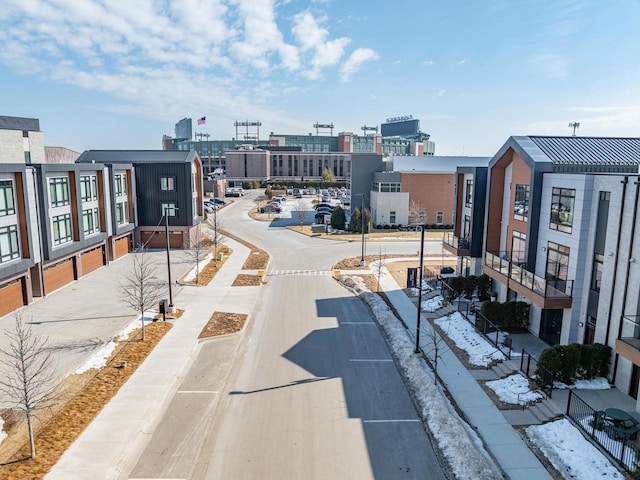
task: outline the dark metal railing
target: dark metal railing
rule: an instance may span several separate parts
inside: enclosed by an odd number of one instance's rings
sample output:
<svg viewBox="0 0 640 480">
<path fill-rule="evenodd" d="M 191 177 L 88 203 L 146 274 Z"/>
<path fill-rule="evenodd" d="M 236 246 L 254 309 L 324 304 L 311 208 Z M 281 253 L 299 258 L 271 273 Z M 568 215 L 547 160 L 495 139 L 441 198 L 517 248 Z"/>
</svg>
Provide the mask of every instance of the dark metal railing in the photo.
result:
<svg viewBox="0 0 640 480">
<path fill-rule="evenodd" d="M 466 250 L 470 249 L 470 244 L 471 240 L 468 236 L 466 237 L 458 237 L 453 234 L 453 232 L 446 232 L 444 236 L 444 242 L 448 245 L 457 250 L 459 249 Z"/>
<path fill-rule="evenodd" d="M 611 455 L 621 467 L 632 474 L 640 473 L 640 449 L 637 445 L 637 442 L 629 438 L 620 436 L 610 424 L 603 420 L 603 412 L 598 411 L 590 406 L 572 390 L 569 390 L 569 395 L 567 405 L 566 415 L 595 442 Z M 638 478 L 634 474 L 634 478 Z"/>
<path fill-rule="evenodd" d="M 526 377 L 534 382 L 542 392 L 543 391 L 551 399 L 554 386 L 555 376 L 553 372 L 538 364 L 538 359 L 523 348 L 521 353 L 520 370 Z"/>
<path fill-rule="evenodd" d="M 477 308 L 474 302 L 458 302 L 458 310 L 468 322 L 472 324 L 483 336 L 488 341 L 504 354 L 509 359 L 511 359 L 512 343 L 508 333 L 502 330 L 483 315 Z"/>
</svg>

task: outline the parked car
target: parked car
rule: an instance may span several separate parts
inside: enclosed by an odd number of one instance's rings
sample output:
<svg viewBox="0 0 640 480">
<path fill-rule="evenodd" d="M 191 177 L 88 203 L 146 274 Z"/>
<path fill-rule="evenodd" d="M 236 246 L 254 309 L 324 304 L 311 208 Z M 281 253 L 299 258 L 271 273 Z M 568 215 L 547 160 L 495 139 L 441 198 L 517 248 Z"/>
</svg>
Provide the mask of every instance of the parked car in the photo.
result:
<svg viewBox="0 0 640 480">
<path fill-rule="evenodd" d="M 259 213 L 263 214 L 268 213 L 281 213 L 282 209 L 278 204 L 275 204 L 271 203 L 266 205 L 259 208 Z"/>
<path fill-rule="evenodd" d="M 214 198 L 213 201 L 214 203 L 222 205 L 226 205 L 227 202 L 223 199 L 219 198 Z"/>
<path fill-rule="evenodd" d="M 317 210 L 321 208 L 327 208 L 331 210 L 332 211 L 334 207 L 328 203 L 317 203 L 314 208 Z"/>
</svg>

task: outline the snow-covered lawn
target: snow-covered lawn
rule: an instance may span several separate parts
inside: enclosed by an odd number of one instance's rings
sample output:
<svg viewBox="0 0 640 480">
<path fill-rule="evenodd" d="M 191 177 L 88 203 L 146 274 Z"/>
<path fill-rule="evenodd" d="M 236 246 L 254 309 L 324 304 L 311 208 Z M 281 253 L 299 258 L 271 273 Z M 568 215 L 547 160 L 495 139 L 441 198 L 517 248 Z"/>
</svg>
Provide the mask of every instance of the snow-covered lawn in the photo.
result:
<svg viewBox="0 0 640 480">
<path fill-rule="evenodd" d="M 423 301 L 421 305 L 421 310 L 427 312 L 434 312 L 442 307 L 444 299 L 442 296 L 436 296 L 432 298 L 424 301 Z"/>
<path fill-rule="evenodd" d="M 493 390 L 501 401 L 511 404 L 517 405 L 528 404 L 534 402 L 543 397 L 542 393 L 535 391 L 531 391 L 528 379 L 519 373 L 498 380 L 486 382 L 487 387 Z"/>
<path fill-rule="evenodd" d="M 624 477 L 599 450 L 589 443 L 578 430 L 566 418 L 541 425 L 531 426 L 526 429 L 527 436 L 536 444 L 557 470 L 563 474 L 564 478 L 585 480 L 598 479 L 624 479 Z"/>
<path fill-rule="evenodd" d="M 486 367 L 494 360 L 504 360 L 505 356 L 482 336 L 475 329 L 458 311 L 452 314 L 435 320 L 435 322 L 455 344 L 459 348 L 465 351 L 469 357 L 469 363 L 473 365 Z"/>
</svg>

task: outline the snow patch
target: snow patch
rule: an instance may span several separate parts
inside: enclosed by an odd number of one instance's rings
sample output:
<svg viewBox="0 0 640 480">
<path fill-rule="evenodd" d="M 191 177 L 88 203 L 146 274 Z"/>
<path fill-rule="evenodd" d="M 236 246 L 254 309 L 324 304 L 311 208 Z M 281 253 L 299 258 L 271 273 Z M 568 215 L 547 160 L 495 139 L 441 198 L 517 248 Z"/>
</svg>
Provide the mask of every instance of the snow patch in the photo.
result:
<svg viewBox="0 0 640 480">
<path fill-rule="evenodd" d="M 203 269 L 206 267 L 213 257 L 212 253 L 210 253 L 201 261 L 198 263 L 199 268 L 198 273 L 202 273 Z M 183 276 L 182 281 L 187 282 L 194 281 L 196 277 L 196 267 L 194 266 L 189 272 Z"/>
<path fill-rule="evenodd" d="M 6 437 L 7 439 L 7 434 L 4 430 L 3 428 L 4 426 L 4 421 L 2 417 L 0 417 L 0 444 Z"/>
<path fill-rule="evenodd" d="M 486 382 L 487 387 L 493 390 L 501 401 L 511 404 L 519 405 L 532 403 L 544 397 L 539 391 L 530 391 L 529 381 L 522 374 L 518 373 L 498 380 Z"/>
</svg>

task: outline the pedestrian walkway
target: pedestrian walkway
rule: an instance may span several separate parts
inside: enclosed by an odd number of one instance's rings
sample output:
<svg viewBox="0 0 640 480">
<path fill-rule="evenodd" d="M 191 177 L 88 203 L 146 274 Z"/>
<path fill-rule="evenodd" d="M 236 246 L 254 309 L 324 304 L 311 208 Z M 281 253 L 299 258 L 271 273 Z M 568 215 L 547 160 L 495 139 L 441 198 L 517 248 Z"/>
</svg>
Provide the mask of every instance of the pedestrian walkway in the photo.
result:
<svg viewBox="0 0 640 480">
<path fill-rule="evenodd" d="M 49 480 L 113 479 L 128 478 L 127 474 L 133 467 L 159 420 L 174 396 L 183 374 L 188 370 L 198 346 L 198 336 L 214 311 L 251 314 L 261 287 L 231 287 L 250 252 L 248 248 L 229 238 L 225 242 L 235 251 L 226 261 L 209 285 L 205 287 L 185 287 L 174 299 L 175 306 L 186 309 L 184 313 L 149 356 L 108 404 L 66 452 L 45 478 Z"/>
<path fill-rule="evenodd" d="M 522 438 L 462 363 L 451 350 L 447 348 L 438 364 L 438 373 L 444 385 L 470 424 L 482 439 L 487 449 L 509 478 L 513 480 L 540 480 L 552 478 L 544 466 L 527 446 Z M 409 332 L 415 332 L 418 312 L 415 304 L 411 301 L 385 268 L 384 275 L 380 275 L 380 287 L 386 294 L 392 304 L 407 326 Z M 428 339 L 425 330 L 431 333 L 432 327 L 425 319 L 441 317 L 442 313 L 435 312 L 423 315 L 421 326 L 423 333 L 419 343 L 425 351 L 429 350 Z M 387 259 L 388 263 L 394 259 Z"/>
</svg>

